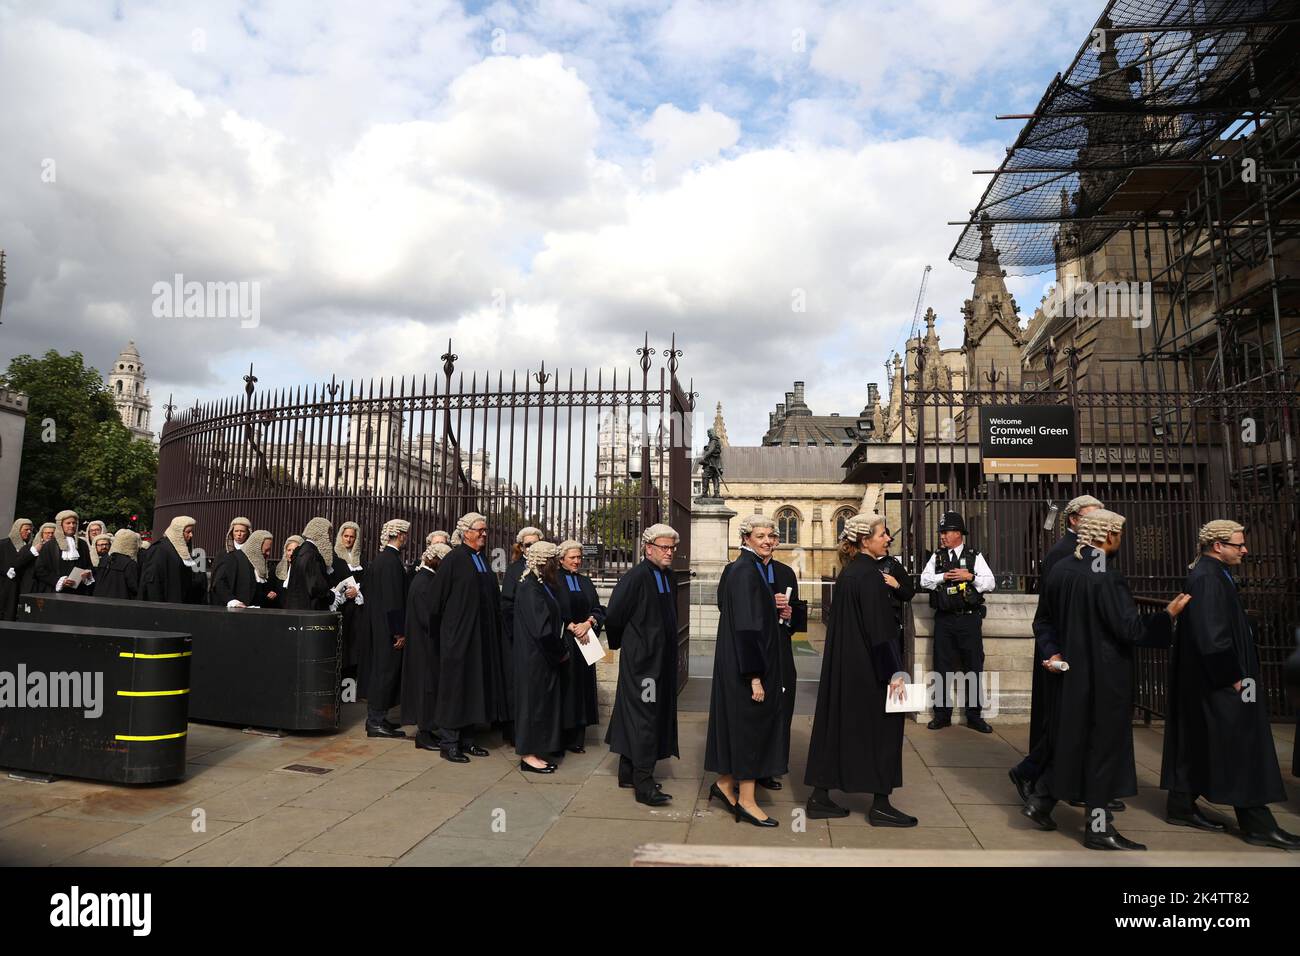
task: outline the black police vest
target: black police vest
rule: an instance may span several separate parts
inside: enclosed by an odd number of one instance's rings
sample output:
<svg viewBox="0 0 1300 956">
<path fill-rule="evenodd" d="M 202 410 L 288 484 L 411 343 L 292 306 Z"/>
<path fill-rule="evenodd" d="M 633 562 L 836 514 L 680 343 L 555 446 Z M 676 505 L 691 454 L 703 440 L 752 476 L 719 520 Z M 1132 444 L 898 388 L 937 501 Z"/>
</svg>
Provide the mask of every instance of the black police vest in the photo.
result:
<svg viewBox="0 0 1300 956">
<path fill-rule="evenodd" d="M 955 613 L 982 608 L 985 602 L 983 594 L 976 589 L 973 580 L 968 582 L 956 582 L 940 581 L 938 585 L 930 591 L 930 606 L 937 611 Z M 947 570 L 954 568 L 964 568 L 974 575 L 976 560 L 980 552 L 966 545 L 956 564 L 952 564 L 948 559 L 949 549 L 940 547 L 935 553 L 935 573 L 941 577 Z"/>
</svg>

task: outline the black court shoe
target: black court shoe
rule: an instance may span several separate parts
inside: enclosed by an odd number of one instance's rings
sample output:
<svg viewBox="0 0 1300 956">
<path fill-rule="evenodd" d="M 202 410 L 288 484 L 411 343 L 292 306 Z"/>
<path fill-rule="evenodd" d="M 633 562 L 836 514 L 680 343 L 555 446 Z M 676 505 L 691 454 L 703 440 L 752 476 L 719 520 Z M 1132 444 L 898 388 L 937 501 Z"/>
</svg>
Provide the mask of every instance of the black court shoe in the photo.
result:
<svg viewBox="0 0 1300 956">
<path fill-rule="evenodd" d="M 761 820 L 748 812 L 738 801 L 733 806 L 735 823 L 743 820 L 755 826 L 766 828 L 776 828 L 779 824 L 772 816 Z"/>
<path fill-rule="evenodd" d="M 711 785 L 706 804 L 711 802 L 714 797 L 718 798 L 729 811 L 736 805 L 725 795 L 716 782 Z"/>
<path fill-rule="evenodd" d="M 548 762 L 546 766 L 541 768 L 535 767 L 522 759 L 518 762 L 520 771 L 541 774 L 553 774 L 557 768 L 555 764 Z"/>
</svg>

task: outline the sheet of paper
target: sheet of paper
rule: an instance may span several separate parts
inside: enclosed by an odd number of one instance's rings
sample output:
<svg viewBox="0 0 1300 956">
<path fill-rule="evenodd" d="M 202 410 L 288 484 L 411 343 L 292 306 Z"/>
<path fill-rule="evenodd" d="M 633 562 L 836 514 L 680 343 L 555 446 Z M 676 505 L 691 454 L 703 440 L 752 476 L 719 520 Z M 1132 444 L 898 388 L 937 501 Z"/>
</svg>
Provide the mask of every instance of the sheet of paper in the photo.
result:
<svg viewBox="0 0 1300 956">
<path fill-rule="evenodd" d="M 886 688 L 885 713 L 912 713 L 919 712 L 923 709 L 925 702 L 925 684 L 904 684 L 904 699 L 900 701 L 890 695 L 888 687 Z"/>
<path fill-rule="evenodd" d="M 67 576 L 72 582 L 79 586 L 85 583 L 93 583 L 94 579 L 93 572 L 89 569 L 77 567 L 70 570 Z"/>
<path fill-rule="evenodd" d="M 604 658 L 606 653 L 597 635 L 593 632 L 588 632 L 588 640 L 585 645 L 575 639 L 576 643 L 588 665 L 593 665 Z"/>
</svg>

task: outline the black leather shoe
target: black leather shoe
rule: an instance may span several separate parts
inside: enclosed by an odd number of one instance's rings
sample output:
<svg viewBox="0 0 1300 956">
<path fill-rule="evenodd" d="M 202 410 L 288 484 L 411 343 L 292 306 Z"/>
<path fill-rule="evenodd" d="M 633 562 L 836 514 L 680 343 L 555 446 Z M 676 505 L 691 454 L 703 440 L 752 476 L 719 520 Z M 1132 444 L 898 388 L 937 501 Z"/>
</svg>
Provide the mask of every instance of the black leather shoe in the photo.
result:
<svg viewBox="0 0 1300 956">
<path fill-rule="evenodd" d="M 383 718 L 381 722 L 383 726 L 390 730 L 396 731 L 401 729 L 401 725 L 386 718 Z"/>
<path fill-rule="evenodd" d="M 968 718 L 966 724 L 969 729 L 985 734 L 989 734 L 993 733 L 993 728 L 982 718 Z"/>
<path fill-rule="evenodd" d="M 417 732 L 415 739 L 415 745 L 417 749 L 432 751 L 438 751 L 441 749 L 436 740 L 432 735 L 427 735 L 422 732 Z"/>
<path fill-rule="evenodd" d="M 519 763 L 519 769 L 524 772 L 528 772 L 540 774 L 552 774 L 557 770 L 556 765 L 548 762 L 545 767 L 539 768 L 533 766 L 526 761 L 521 759 Z"/>
<path fill-rule="evenodd" d="M 470 758 L 465 755 L 458 746 L 451 748 L 445 748 L 441 749 L 441 757 L 446 760 L 457 763 L 470 763 Z"/>
<path fill-rule="evenodd" d="M 462 745 L 461 749 L 464 754 L 476 757 L 486 757 L 490 755 L 488 750 L 473 744 L 467 746 Z"/>
<path fill-rule="evenodd" d="M 1033 782 L 1024 777 L 1017 767 L 1013 767 L 1008 772 L 1009 777 L 1013 783 L 1023 803 L 1029 803 L 1033 788 Z"/>
<path fill-rule="evenodd" d="M 847 808 L 840 806 L 832 801 L 822 802 L 810 798 L 806 804 L 806 814 L 809 819 L 826 819 L 843 818 L 849 816 L 850 812 Z"/>
<path fill-rule="evenodd" d="M 624 782 L 620 780 L 618 786 L 622 789 L 634 789 L 634 784 L 630 782 Z M 656 791 L 662 791 L 662 784 L 656 782 L 655 787 Z"/>
<path fill-rule="evenodd" d="M 1145 845 L 1128 839 L 1112 829 L 1110 833 L 1097 834 L 1089 831 L 1086 835 L 1084 841 L 1084 846 L 1089 849 L 1102 850 L 1134 850 L 1143 851 L 1147 849 Z"/>
<path fill-rule="evenodd" d="M 780 780 L 774 777 L 756 778 L 756 783 L 763 788 L 774 791 L 778 791 L 782 789 L 783 785 Z"/>
<path fill-rule="evenodd" d="M 648 797 L 643 797 L 639 794 L 636 795 L 636 802 L 650 806 L 660 806 L 665 805 L 671 802 L 671 797 L 657 790 Z"/>
<path fill-rule="evenodd" d="M 755 826 L 766 828 L 773 828 L 778 826 L 778 822 L 773 817 L 767 817 L 764 819 L 759 819 L 750 813 L 737 801 L 733 807 L 735 823 L 743 820 Z"/>
<path fill-rule="evenodd" d="M 1242 838 L 1246 842 L 1254 845 L 1272 847 L 1288 850 L 1300 850 L 1300 837 L 1283 830 L 1276 826 L 1271 830 L 1263 833 L 1243 833 Z"/>
<path fill-rule="evenodd" d="M 721 789 L 716 782 L 711 785 L 708 798 L 705 803 L 710 803 L 716 797 L 729 811 L 733 808 L 734 804 Z"/>
<path fill-rule="evenodd" d="M 585 747 L 581 745 L 575 745 L 567 748 L 568 752 L 576 754 L 582 754 L 586 752 Z"/>
<path fill-rule="evenodd" d="M 1225 824 L 1211 819 L 1202 813 L 1199 807 L 1193 806 L 1191 812 L 1187 814 L 1167 814 L 1166 821 L 1173 825 L 1189 827 L 1211 832 L 1223 832 L 1227 829 Z"/>
<path fill-rule="evenodd" d="M 1057 829 L 1057 824 L 1051 816 L 1051 812 L 1035 806 L 1031 803 L 1027 803 L 1021 810 L 1022 814 L 1032 821 L 1040 829 L 1046 831 L 1053 831 Z"/>
<path fill-rule="evenodd" d="M 367 737 L 376 738 L 406 738 L 405 733 L 399 728 L 394 729 L 384 724 L 376 724 L 366 723 L 366 730 Z"/>
<path fill-rule="evenodd" d="M 866 817 L 870 825 L 878 827 L 892 827 L 905 828 L 918 826 L 918 819 L 905 813 L 896 808 L 880 809 L 873 807 L 867 812 Z"/>
<path fill-rule="evenodd" d="M 935 718 L 929 721 L 927 728 L 931 730 L 937 730 L 946 728 L 951 726 L 951 720 L 942 720 Z"/>
<path fill-rule="evenodd" d="M 1106 809 L 1111 812 L 1121 812 L 1126 810 L 1126 805 L 1121 800 L 1113 799 L 1107 805 Z M 1083 801 L 1069 801 L 1070 806 L 1078 808 L 1086 808 L 1086 803 Z"/>
</svg>

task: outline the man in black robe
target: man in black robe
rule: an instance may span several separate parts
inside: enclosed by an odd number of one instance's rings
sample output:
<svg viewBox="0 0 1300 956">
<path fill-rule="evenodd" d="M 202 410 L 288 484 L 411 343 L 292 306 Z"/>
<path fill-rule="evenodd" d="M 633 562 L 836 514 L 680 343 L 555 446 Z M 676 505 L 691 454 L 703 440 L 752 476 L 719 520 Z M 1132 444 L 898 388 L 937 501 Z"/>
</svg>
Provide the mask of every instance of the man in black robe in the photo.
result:
<svg viewBox="0 0 1300 956">
<path fill-rule="evenodd" d="M 591 578 L 580 572 L 584 552 L 580 542 L 570 539 L 559 544 L 560 573 L 558 590 L 565 631 L 564 637 L 569 659 L 561 673 L 562 701 L 562 721 L 566 736 L 564 748 L 573 753 L 584 753 L 587 727 L 599 724 L 599 714 L 595 666 L 588 663 L 581 649 L 592 641 L 599 641 L 606 614 Z"/>
<path fill-rule="evenodd" d="M 408 589 L 406 607 L 405 640 L 401 669 L 401 722 L 416 726 L 415 747 L 424 750 L 439 750 L 435 709 L 437 684 L 435 642 L 438 635 L 438 623 L 433 614 L 433 593 L 435 577 L 441 562 L 452 549 L 447 544 L 437 543 L 427 546 L 421 557 L 415 578 Z"/>
<path fill-rule="evenodd" d="M 797 693 L 797 674 L 793 650 L 793 636 L 807 631 L 807 602 L 800 599 L 797 575 L 792 567 L 773 557 L 766 562 L 767 578 L 774 595 L 779 598 L 778 628 L 781 637 L 780 648 L 782 660 L 782 736 L 787 767 L 790 747 L 791 731 Z M 784 784 L 776 777 L 760 777 L 757 781 L 758 785 L 771 790 L 781 790 Z"/>
<path fill-rule="evenodd" d="M 268 530 L 258 530 L 251 533 L 236 550 L 227 555 L 213 576 L 210 593 L 210 604 L 230 608 L 267 607 L 271 580 L 268 560 L 274 549 L 273 535 Z"/>
<path fill-rule="evenodd" d="M 1066 557 L 1072 557 L 1077 543 L 1076 527 L 1083 517 L 1104 507 L 1101 501 L 1090 495 L 1083 495 L 1070 500 L 1063 511 L 1068 529 L 1041 560 L 1039 572 L 1039 598 L 1032 627 L 1035 641 L 1035 661 L 1032 674 L 1029 749 L 1022 762 L 1008 772 L 1023 802 L 1027 801 L 1033 790 L 1033 785 L 1047 761 L 1046 746 L 1046 730 L 1057 703 L 1057 692 L 1063 679 L 1062 673 L 1043 666 L 1044 661 L 1061 660 L 1054 625 L 1047 611 L 1047 603 L 1042 596 L 1048 575 L 1057 562 Z M 1122 803 L 1115 801 L 1110 810 L 1124 809 Z"/>
<path fill-rule="evenodd" d="M 1210 831 L 1225 831 L 1225 825 L 1204 815 L 1194 802 L 1200 796 L 1215 804 L 1234 806 L 1242 838 L 1250 844 L 1300 850 L 1300 837 L 1281 829 L 1267 804 L 1287 799 L 1272 735 L 1267 705 L 1259 696 L 1262 671 L 1254 637 L 1230 569 L 1240 567 L 1247 552 L 1243 525 L 1218 519 L 1200 528 L 1201 557 L 1192 565 L 1183 590 L 1192 596 L 1171 654 L 1160 788 L 1168 791 L 1167 822 Z"/>
<path fill-rule="evenodd" d="M 401 725 L 388 719 L 388 712 L 400 701 L 401 669 L 407 629 L 407 581 L 401 551 L 409 536 L 410 523 L 402 518 L 385 522 L 381 532 L 382 549 L 368 567 L 366 606 L 369 619 L 369 663 L 364 680 L 364 691 L 367 702 L 366 734 L 370 737 L 406 737 Z"/>
<path fill-rule="evenodd" d="M 356 598 L 355 589 L 348 589 L 347 593 L 337 592 L 331 585 L 331 576 L 334 560 L 332 524 L 324 517 L 314 517 L 307 523 L 302 534 L 303 541 L 294 552 L 290 565 L 288 582 L 284 589 L 284 608 L 291 610 L 337 610 L 344 600 Z"/>
<path fill-rule="evenodd" d="M 32 549 L 32 539 L 35 530 L 33 522 L 26 518 L 19 518 L 13 523 L 8 537 L 0 541 L 0 620 L 15 621 L 19 585 L 27 568 L 35 561 L 38 553 Z"/>
<path fill-rule="evenodd" d="M 680 536 L 667 524 L 654 524 L 642 534 L 644 560 L 620 579 L 612 594 L 605 622 L 610 649 L 620 651 L 618 679 L 613 709 L 605 738 L 612 752 L 619 753 L 618 786 L 634 789 L 637 801 L 654 807 L 668 803 L 672 798 L 653 780 L 656 761 L 679 756 L 676 699 L 678 636 L 675 583 L 671 567 Z"/>
<path fill-rule="evenodd" d="M 139 550 L 140 536 L 130 529 L 120 529 L 114 534 L 109 553 L 99 564 L 94 594 L 98 598 L 125 600 L 136 600 L 139 596 L 140 581 L 137 555 Z"/>
<path fill-rule="evenodd" d="M 499 586 L 486 556 L 487 522 L 483 515 L 472 512 L 461 517 L 456 529 L 459 542 L 444 558 L 435 577 L 431 612 L 437 622 L 435 716 L 440 755 L 453 763 L 468 763 L 468 756 L 488 756 L 490 752 L 474 743 L 473 726 L 508 720 L 501 655 L 502 623 Z"/>
<path fill-rule="evenodd" d="M 192 517 L 178 516 L 171 521 L 162 540 L 149 550 L 157 552 L 149 556 L 141 581 L 143 600 L 172 603 L 207 604 L 207 586 L 206 575 L 198 569 L 198 561 L 191 555 L 190 547 L 196 522 Z"/>
<path fill-rule="evenodd" d="M 902 785 L 902 750 L 905 714 L 885 712 L 886 697 L 902 700 L 907 679 L 889 589 L 877 563 L 887 552 L 892 540 L 881 516 L 856 515 L 846 521 L 841 537 L 840 554 L 844 567 L 836 579 L 804 782 L 813 789 L 805 808 L 812 819 L 845 817 L 850 811 L 831 800 L 829 790 L 873 794 L 873 802 L 866 815 L 869 824 L 880 827 L 914 827 L 918 820 L 891 805 L 890 794 Z"/>
<path fill-rule="evenodd" d="M 227 560 L 232 557 L 247 540 L 253 529 L 250 520 L 244 517 L 235 517 L 230 523 L 225 537 L 223 550 L 212 564 L 212 579 L 214 583 Z"/>
<path fill-rule="evenodd" d="M 1132 597 L 1127 581 L 1113 565 L 1121 544 L 1124 517 L 1099 508 L 1080 521 L 1077 530 L 1078 542 L 1074 555 L 1055 564 L 1043 595 L 1056 628 L 1061 658 L 1070 667 L 1064 674 L 1058 703 L 1049 732 L 1048 763 L 1035 783 L 1034 793 L 1022 812 L 1043 829 L 1056 829 L 1050 814 L 1057 800 L 1082 801 L 1085 807 L 1085 847 L 1103 850 L 1140 850 L 1146 847 L 1117 833 L 1107 804 L 1113 799 L 1138 793 L 1132 736 L 1133 646 L 1167 646 L 1174 619 L 1188 603 L 1188 595 L 1179 595 L 1162 611 L 1143 617 Z"/>
<path fill-rule="evenodd" d="M 339 526 L 334 543 L 334 563 L 330 581 L 331 587 L 337 589 L 338 585 L 350 578 L 356 582 L 358 594 L 354 600 L 345 600 L 340 608 L 343 645 L 341 655 L 342 671 L 344 678 L 357 676 L 359 660 L 359 643 L 367 629 L 361 625 L 363 621 L 368 622 L 368 614 L 363 610 L 364 600 L 361 587 L 364 583 L 366 563 L 363 557 L 360 525 L 353 521 L 345 521 Z"/>
<path fill-rule="evenodd" d="M 784 731 L 784 701 L 785 665 L 781 644 L 787 641 L 779 625 L 780 615 L 790 610 L 785 594 L 773 595 L 774 575 L 769 561 L 777 543 L 774 522 L 755 514 L 740 523 L 741 550 L 738 558 L 723 569 L 718 586 L 719 618 L 706 740 L 705 770 L 720 774 L 710 794 L 726 801 L 737 817 L 760 827 L 777 825 L 755 802 L 756 780 L 780 776 L 788 770 L 788 749 Z"/>
<path fill-rule="evenodd" d="M 37 593 L 86 593 L 86 587 L 79 587 L 68 575 L 76 568 L 87 570 L 92 568 L 88 546 L 77 537 L 78 516 L 75 511 L 65 510 L 56 515 L 54 536 L 41 545 L 33 570 L 33 591 Z"/>
<path fill-rule="evenodd" d="M 529 526 L 518 530 L 512 550 L 512 559 L 505 572 L 500 588 L 500 600 L 502 616 L 503 674 L 505 681 L 506 704 L 508 712 L 514 714 L 514 697 L 513 686 L 515 671 L 513 649 L 513 622 L 515 593 L 526 568 L 525 553 L 528 547 L 543 538 L 543 533 L 539 528 Z M 502 724 L 502 735 L 506 743 L 513 745 L 513 729 L 509 720 Z"/>
</svg>

